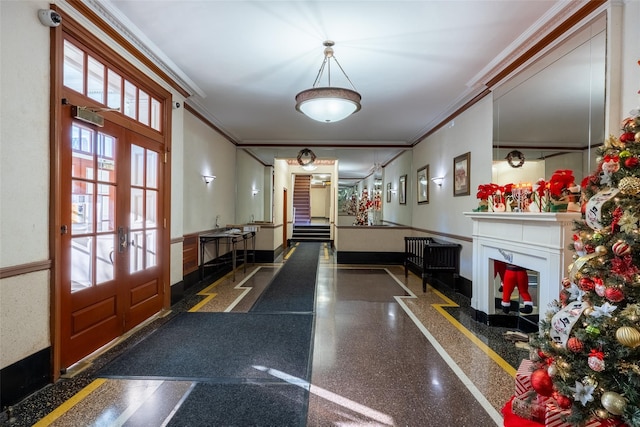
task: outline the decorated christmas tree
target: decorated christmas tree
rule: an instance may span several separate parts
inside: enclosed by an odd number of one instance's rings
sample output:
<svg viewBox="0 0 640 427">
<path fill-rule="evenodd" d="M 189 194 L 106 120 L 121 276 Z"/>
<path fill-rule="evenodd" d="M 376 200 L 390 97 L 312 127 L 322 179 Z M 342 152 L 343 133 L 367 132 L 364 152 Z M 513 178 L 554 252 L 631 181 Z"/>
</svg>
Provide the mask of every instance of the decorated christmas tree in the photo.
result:
<svg viewBox="0 0 640 427">
<path fill-rule="evenodd" d="M 362 196 L 358 202 L 358 209 L 356 215 L 356 219 L 353 225 L 369 225 L 369 210 L 373 205 L 373 201 L 369 197 L 368 189 L 364 188 L 362 192 Z"/>
<path fill-rule="evenodd" d="M 535 369 L 531 375 L 531 384 L 539 396 L 547 397 L 564 412 L 563 421 L 571 425 L 614 425 L 640 426 L 640 236 L 639 231 L 640 209 L 640 109 L 634 109 L 622 123 L 622 132 L 618 137 L 610 136 L 598 150 L 598 163 L 596 171 L 582 181 L 583 219 L 576 222 L 573 246 L 575 260 L 569 267 L 568 275 L 563 281 L 559 297 L 540 320 L 540 332 L 532 337 L 532 357 Z"/>
</svg>

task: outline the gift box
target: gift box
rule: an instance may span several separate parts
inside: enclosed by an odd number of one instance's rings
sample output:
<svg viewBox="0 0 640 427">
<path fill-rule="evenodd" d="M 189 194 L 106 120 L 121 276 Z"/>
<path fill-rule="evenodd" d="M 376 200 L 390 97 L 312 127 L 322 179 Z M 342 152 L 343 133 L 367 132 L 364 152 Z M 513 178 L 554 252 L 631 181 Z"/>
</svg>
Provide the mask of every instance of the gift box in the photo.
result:
<svg viewBox="0 0 640 427">
<path fill-rule="evenodd" d="M 531 375 L 533 371 L 535 366 L 533 361 L 524 359 L 521 363 L 516 373 L 515 388 L 515 396 L 518 397 L 522 396 L 526 394 L 532 390 L 531 381 Z"/>
<path fill-rule="evenodd" d="M 540 422 L 544 421 L 546 410 L 546 398 L 539 399 L 535 393 L 536 392 L 530 392 L 533 394 L 527 394 L 520 396 L 514 396 L 511 405 L 512 412 L 522 418 L 529 420 Z"/>
<path fill-rule="evenodd" d="M 574 425 L 565 421 L 564 421 L 570 414 L 570 409 L 562 409 L 558 407 L 558 406 L 551 402 L 547 402 L 546 407 L 545 413 L 544 422 L 545 427 L 573 427 Z M 600 420 L 592 419 L 587 422 L 584 427 L 604 427 L 610 424 L 604 422 Z"/>
</svg>

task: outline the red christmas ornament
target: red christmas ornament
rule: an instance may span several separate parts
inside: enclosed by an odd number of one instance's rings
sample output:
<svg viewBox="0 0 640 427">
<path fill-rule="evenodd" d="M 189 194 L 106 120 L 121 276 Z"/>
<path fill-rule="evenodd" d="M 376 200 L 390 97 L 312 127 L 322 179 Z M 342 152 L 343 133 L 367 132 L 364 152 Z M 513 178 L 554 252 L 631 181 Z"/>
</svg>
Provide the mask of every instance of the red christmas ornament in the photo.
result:
<svg viewBox="0 0 640 427">
<path fill-rule="evenodd" d="M 567 347 L 570 351 L 574 353 L 578 353 L 582 351 L 584 347 L 582 341 L 575 337 L 571 337 L 567 342 Z"/>
<path fill-rule="evenodd" d="M 605 369 L 604 354 L 603 352 L 593 349 L 592 349 L 589 355 L 588 360 L 588 366 L 593 370 L 597 372 L 601 372 Z"/>
<path fill-rule="evenodd" d="M 626 167 L 630 169 L 636 167 L 639 163 L 639 162 L 638 158 L 634 157 L 630 157 L 624 160 L 625 167 Z"/>
<path fill-rule="evenodd" d="M 552 380 L 547 371 L 547 369 L 539 369 L 531 373 L 531 383 L 532 387 L 539 395 L 547 397 L 552 395 L 554 389 Z"/>
<path fill-rule="evenodd" d="M 555 393 L 554 391 L 552 396 L 557 403 L 560 408 L 564 409 L 568 409 L 572 406 L 572 402 L 571 399 L 563 395 L 562 395 L 556 391 Z"/>
<path fill-rule="evenodd" d="M 541 360 L 545 360 L 548 356 L 542 349 L 538 349 L 537 352 L 538 356 L 540 359 Z"/>
<path fill-rule="evenodd" d="M 635 134 L 632 132 L 626 132 L 621 135 L 620 134 L 619 140 L 622 142 L 634 141 L 635 137 Z"/>
<path fill-rule="evenodd" d="M 631 246 L 627 243 L 623 241 L 618 241 L 612 245 L 612 250 L 616 256 L 623 256 L 631 253 Z"/>
<path fill-rule="evenodd" d="M 561 304 L 564 306 L 567 304 L 570 294 L 564 290 L 560 292 L 559 296 Z"/>
<path fill-rule="evenodd" d="M 608 287 L 607 289 L 606 287 L 604 294 L 605 298 L 612 302 L 618 302 L 622 301 L 625 297 L 624 294 L 620 288 L 614 287 Z"/>
<path fill-rule="evenodd" d="M 586 291 L 590 291 L 594 289 L 595 288 L 595 284 L 591 279 L 586 277 L 582 277 L 578 282 L 578 286 L 581 290 Z"/>
</svg>

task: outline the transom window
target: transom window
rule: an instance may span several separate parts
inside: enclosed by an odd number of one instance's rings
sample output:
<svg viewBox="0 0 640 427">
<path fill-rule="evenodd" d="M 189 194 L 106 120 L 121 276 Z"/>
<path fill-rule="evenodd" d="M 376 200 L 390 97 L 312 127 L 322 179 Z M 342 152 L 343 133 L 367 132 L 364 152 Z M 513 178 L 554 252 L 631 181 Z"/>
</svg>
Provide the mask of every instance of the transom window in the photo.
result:
<svg viewBox="0 0 640 427">
<path fill-rule="evenodd" d="M 140 123 L 157 131 L 161 132 L 161 102 L 145 91 L 75 45 L 68 40 L 64 40 L 64 58 L 63 81 L 64 86 L 88 97 L 108 108 L 115 109 L 126 116 Z"/>
</svg>

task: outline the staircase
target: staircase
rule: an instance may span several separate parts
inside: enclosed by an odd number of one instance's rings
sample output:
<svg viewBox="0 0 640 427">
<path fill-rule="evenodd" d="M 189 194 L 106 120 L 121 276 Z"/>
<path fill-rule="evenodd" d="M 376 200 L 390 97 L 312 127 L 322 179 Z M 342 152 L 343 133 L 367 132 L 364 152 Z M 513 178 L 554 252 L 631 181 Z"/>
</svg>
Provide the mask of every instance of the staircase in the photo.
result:
<svg viewBox="0 0 640 427">
<path fill-rule="evenodd" d="M 293 242 L 309 241 L 314 242 L 328 242 L 331 240 L 330 233 L 330 228 L 329 224 L 294 224 L 293 232 L 291 240 Z"/>
<path fill-rule="evenodd" d="M 294 225 L 299 224 L 310 224 L 310 193 L 311 175 L 295 175 L 293 198 L 294 218 Z"/>
</svg>

